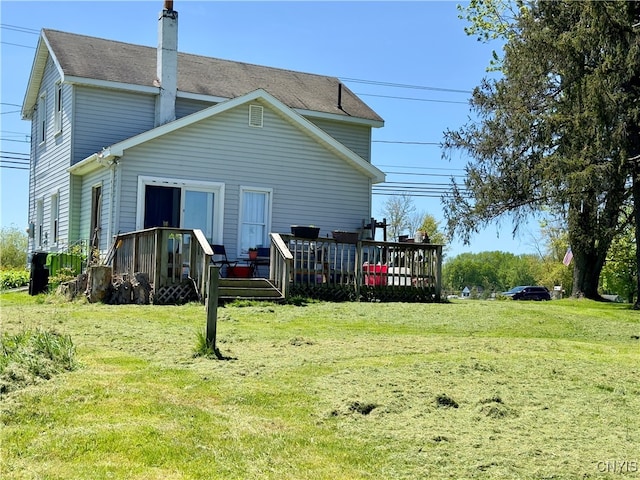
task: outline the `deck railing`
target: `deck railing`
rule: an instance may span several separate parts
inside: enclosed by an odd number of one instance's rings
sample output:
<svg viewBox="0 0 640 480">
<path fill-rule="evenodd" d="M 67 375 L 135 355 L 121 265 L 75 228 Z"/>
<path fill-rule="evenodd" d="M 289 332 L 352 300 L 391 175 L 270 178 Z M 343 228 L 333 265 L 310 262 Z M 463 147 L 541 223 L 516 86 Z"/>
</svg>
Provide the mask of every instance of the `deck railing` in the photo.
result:
<svg viewBox="0 0 640 480">
<path fill-rule="evenodd" d="M 361 240 L 353 242 L 339 241 L 329 238 L 307 239 L 285 234 L 271 233 L 270 238 L 269 279 L 285 298 L 294 295 L 308 295 L 328 299 L 428 301 L 440 301 L 441 295 L 442 245 L 415 243 L 402 243 Z M 213 253 L 208 242 L 200 230 L 165 228 L 155 228 L 117 235 L 112 266 L 114 275 L 133 275 L 139 271 L 148 274 L 155 298 L 165 298 L 160 303 L 170 303 L 170 293 L 179 285 L 191 280 L 201 299 L 206 295 L 208 267 Z"/>
<path fill-rule="evenodd" d="M 200 229 L 181 229 L 162 227 L 156 227 L 117 235 L 114 244 L 115 251 L 112 264 L 114 275 L 127 275 L 133 278 L 134 274 L 140 272 L 148 274 L 155 298 L 161 298 L 163 290 L 181 284 L 187 279 L 193 279 L 198 294 L 203 299 L 206 292 L 208 268 L 213 253 L 210 244 Z"/>
<path fill-rule="evenodd" d="M 328 238 L 306 239 L 285 234 L 271 234 L 271 259 L 270 278 L 285 295 L 289 291 L 309 293 L 323 289 L 327 290 L 348 292 L 348 298 L 407 299 L 440 301 L 441 294 L 442 245 L 434 244 L 384 242 L 363 240 L 347 243 Z"/>
</svg>

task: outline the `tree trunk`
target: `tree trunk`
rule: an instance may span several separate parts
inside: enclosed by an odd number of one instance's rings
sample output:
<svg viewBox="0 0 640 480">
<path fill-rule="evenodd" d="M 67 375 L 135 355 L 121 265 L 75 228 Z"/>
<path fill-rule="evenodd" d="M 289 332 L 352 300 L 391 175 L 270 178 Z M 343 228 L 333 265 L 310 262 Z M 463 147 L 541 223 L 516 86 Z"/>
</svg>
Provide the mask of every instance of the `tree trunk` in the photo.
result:
<svg viewBox="0 0 640 480">
<path fill-rule="evenodd" d="M 111 267 L 105 266 L 93 266 L 88 268 L 88 283 L 86 293 L 87 298 L 90 303 L 102 302 L 108 299 L 111 289 L 111 284 L 112 274 Z"/>
<path fill-rule="evenodd" d="M 600 274 L 604 263 L 598 259 L 598 255 L 586 255 L 580 252 L 575 252 L 573 259 L 574 263 L 573 276 L 573 286 L 572 297 L 585 298 L 596 300 L 602 299 L 598 292 L 598 286 Z"/>
</svg>

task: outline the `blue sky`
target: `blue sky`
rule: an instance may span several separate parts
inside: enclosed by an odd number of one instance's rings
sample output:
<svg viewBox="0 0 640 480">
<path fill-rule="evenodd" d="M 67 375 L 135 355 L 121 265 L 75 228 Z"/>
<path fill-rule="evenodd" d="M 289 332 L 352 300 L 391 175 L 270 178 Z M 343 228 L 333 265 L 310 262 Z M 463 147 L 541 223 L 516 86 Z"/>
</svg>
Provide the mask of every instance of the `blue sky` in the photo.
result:
<svg viewBox="0 0 640 480">
<path fill-rule="evenodd" d="M 373 130 L 373 163 L 387 173 L 387 181 L 406 192 L 410 182 L 421 182 L 447 188 L 447 175 L 461 174 L 466 158 L 457 156 L 453 161 L 443 160 L 438 145 L 445 129 L 454 129 L 465 123 L 471 114 L 467 102 L 471 91 L 484 76 L 494 45 L 482 44 L 464 33 L 465 22 L 459 19 L 455 2 L 341 2 L 237 2 L 186 1 L 174 0 L 174 7 L 179 13 L 179 51 L 338 77 L 385 119 L 385 127 Z M 19 110 L 23 100 L 40 28 L 48 28 L 150 46 L 157 44 L 157 14 L 162 8 L 162 0 L 137 2 L 107 1 L 38 2 L 1 0 L 0 4 L 1 76 L 1 136 L 2 166 L 8 166 L 7 157 L 22 157 L 18 153 L 29 153 L 29 144 L 24 142 L 29 132 L 29 123 L 21 120 Z M 502 250 L 518 254 L 533 252 L 532 237 L 538 229 L 529 225 L 513 240 L 508 222 L 504 227 L 493 226 L 472 237 L 470 247 L 454 240 L 449 250 L 449 256 L 468 251 Z M 2 167 L 1 172 L 1 225 L 27 228 L 28 171 Z M 438 197 L 414 196 L 414 203 L 418 211 L 432 214 L 444 223 L 443 207 Z M 373 215 L 380 219 L 387 196 L 376 194 L 374 198 Z"/>
</svg>

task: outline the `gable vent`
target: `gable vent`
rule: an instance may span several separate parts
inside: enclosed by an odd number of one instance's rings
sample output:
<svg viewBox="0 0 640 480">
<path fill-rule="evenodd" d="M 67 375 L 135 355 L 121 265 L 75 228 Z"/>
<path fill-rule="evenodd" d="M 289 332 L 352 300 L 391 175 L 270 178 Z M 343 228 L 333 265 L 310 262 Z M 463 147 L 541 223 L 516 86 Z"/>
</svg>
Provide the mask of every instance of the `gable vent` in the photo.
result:
<svg viewBox="0 0 640 480">
<path fill-rule="evenodd" d="M 256 127 L 263 127 L 263 107 L 258 105 L 249 105 L 249 126 Z"/>
</svg>

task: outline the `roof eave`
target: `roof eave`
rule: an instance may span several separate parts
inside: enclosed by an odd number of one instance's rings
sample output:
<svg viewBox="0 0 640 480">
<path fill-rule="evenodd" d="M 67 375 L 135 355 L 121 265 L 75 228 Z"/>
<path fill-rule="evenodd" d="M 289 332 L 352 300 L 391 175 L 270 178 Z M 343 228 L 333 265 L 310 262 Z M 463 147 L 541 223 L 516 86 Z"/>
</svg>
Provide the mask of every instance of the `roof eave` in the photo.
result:
<svg viewBox="0 0 640 480">
<path fill-rule="evenodd" d="M 43 35 L 41 35 L 36 48 L 36 52 L 32 66 L 22 107 L 21 114 L 23 120 L 28 120 L 32 118 L 32 114 L 36 104 L 39 90 L 46 65 L 49 52 L 48 46 L 45 41 Z"/>
<path fill-rule="evenodd" d="M 142 93 L 157 94 L 159 90 L 159 87 L 136 84 L 116 82 L 104 80 L 81 77 L 73 76 L 65 76 L 65 83 L 111 89 L 131 91 Z"/>
<path fill-rule="evenodd" d="M 384 121 L 351 116 L 332 113 L 301 109 L 293 109 L 298 113 L 304 117 L 315 118 L 344 122 L 368 126 L 374 128 L 380 128 L 384 126 Z"/>
</svg>

